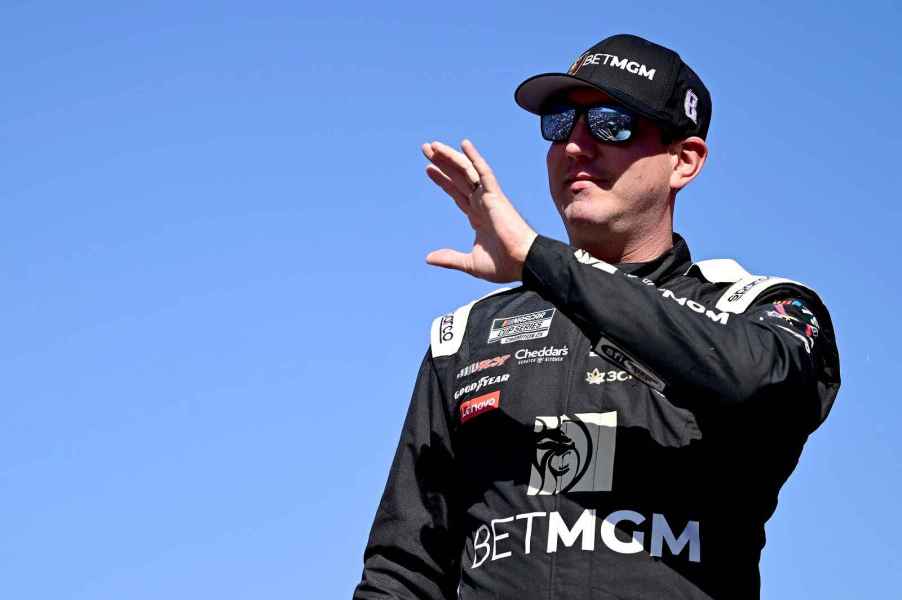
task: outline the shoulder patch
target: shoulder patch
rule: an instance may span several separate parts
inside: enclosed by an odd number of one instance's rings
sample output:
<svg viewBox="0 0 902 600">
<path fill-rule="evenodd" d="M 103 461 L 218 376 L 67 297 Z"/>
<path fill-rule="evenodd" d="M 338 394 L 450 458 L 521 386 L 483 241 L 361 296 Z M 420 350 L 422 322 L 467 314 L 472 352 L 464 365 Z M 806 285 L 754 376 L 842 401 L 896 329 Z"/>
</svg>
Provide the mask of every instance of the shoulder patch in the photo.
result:
<svg viewBox="0 0 902 600">
<path fill-rule="evenodd" d="M 459 308 L 452 312 L 438 317 L 432 321 L 430 346 L 433 358 L 453 355 L 460 349 L 470 312 L 476 303 L 490 296 L 512 289 L 508 287 L 503 287 L 492 291 L 485 295 Z"/>
<path fill-rule="evenodd" d="M 748 309 L 763 292 L 778 285 L 788 285 L 797 286 L 813 292 L 808 286 L 786 278 L 756 275 L 752 275 L 732 259 L 712 259 L 698 262 L 692 265 L 687 273 L 688 274 L 696 268 L 706 280 L 712 283 L 731 283 L 718 300 L 715 306 L 716 310 L 737 314 L 741 313 Z"/>
<path fill-rule="evenodd" d="M 763 292 L 778 285 L 790 285 L 813 291 L 805 285 L 790 279 L 778 277 L 751 275 L 734 283 L 722 294 L 715 307 L 717 310 L 734 313 L 741 313 L 748 309 Z"/>
</svg>

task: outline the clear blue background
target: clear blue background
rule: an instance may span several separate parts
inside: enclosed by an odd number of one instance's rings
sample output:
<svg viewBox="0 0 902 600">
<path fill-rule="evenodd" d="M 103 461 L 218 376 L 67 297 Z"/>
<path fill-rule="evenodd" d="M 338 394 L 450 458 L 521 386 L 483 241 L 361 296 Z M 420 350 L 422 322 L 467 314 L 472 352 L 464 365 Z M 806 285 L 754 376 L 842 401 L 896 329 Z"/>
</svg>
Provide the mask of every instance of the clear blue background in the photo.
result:
<svg viewBox="0 0 902 600">
<path fill-rule="evenodd" d="M 764 599 L 898 597 L 900 580 L 899 309 L 900 205 L 902 10 L 897 2 L 715 3 L 553 3 L 289 2 L 48 3 L 3 1 L 0 5 L 0 337 L 0 598 L 17 599 L 347 598 L 358 579 L 366 537 L 385 479 L 432 318 L 494 288 L 491 284 L 425 266 L 424 254 L 441 246 L 466 248 L 472 235 L 451 201 L 424 176 L 420 142 L 472 138 L 493 166 L 509 196 L 541 233 L 562 239 L 564 232 L 549 201 L 538 122 L 512 102 L 515 85 L 533 73 L 566 69 L 579 52 L 610 33 L 635 32 L 677 49 L 707 82 L 715 99 L 710 158 L 702 177 L 679 197 L 677 223 L 698 258 L 736 257 L 751 271 L 799 278 L 823 293 L 837 325 L 845 384 L 829 421 L 812 436 L 770 522 L 762 566 Z"/>
</svg>

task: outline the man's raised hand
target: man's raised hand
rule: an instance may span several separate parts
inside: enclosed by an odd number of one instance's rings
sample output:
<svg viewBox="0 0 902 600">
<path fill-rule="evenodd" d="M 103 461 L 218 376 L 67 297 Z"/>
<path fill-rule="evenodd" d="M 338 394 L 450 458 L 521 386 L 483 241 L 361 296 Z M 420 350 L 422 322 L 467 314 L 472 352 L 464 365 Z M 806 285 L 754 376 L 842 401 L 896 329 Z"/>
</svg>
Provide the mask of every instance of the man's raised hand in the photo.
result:
<svg viewBox="0 0 902 600">
<path fill-rule="evenodd" d="M 505 283 L 522 279 L 523 264 L 530 247 L 537 235 L 520 215 L 502 191 L 491 169 L 470 141 L 465 139 L 461 144 L 462 153 L 440 142 L 421 145 L 423 153 L 431 162 L 426 168 L 427 175 L 452 198 L 468 219 L 475 233 L 473 246 L 469 254 L 445 248 L 431 252 L 426 258 L 428 264 L 463 271 L 477 277 L 498 283 Z"/>
</svg>

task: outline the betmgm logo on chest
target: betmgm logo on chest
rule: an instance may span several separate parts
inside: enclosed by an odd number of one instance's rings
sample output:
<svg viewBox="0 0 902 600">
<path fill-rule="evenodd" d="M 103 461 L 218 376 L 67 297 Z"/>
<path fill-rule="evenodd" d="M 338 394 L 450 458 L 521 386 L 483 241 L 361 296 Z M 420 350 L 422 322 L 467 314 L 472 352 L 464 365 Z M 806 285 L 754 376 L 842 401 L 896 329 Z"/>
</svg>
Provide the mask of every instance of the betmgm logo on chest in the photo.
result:
<svg viewBox="0 0 902 600">
<path fill-rule="evenodd" d="M 498 342 L 505 344 L 525 340 L 532 340 L 547 337 L 557 309 L 552 308 L 510 317 L 493 319 L 487 342 L 491 343 Z"/>
<path fill-rule="evenodd" d="M 675 529 L 663 514 L 653 512 L 650 516 L 628 509 L 611 511 L 607 516 L 597 515 L 595 509 L 584 509 L 572 525 L 566 523 L 564 514 L 558 511 L 536 511 L 492 519 L 475 529 L 467 546 L 467 553 L 472 558 L 471 569 L 480 568 L 485 563 L 543 550 L 549 554 L 557 552 L 560 545 L 594 552 L 597 540 L 608 549 L 619 554 L 639 554 L 646 552 L 653 557 L 662 557 L 666 547 L 674 557 L 682 555 L 690 562 L 701 562 L 700 522 L 689 519 L 682 530 Z M 612 491 L 612 480 L 617 421 L 615 410 L 609 412 L 535 417 L 535 452 L 527 494 L 531 496 L 584 492 Z M 623 523 L 631 523 L 634 527 L 625 530 L 630 539 L 626 540 L 616 532 L 624 529 Z"/>
</svg>

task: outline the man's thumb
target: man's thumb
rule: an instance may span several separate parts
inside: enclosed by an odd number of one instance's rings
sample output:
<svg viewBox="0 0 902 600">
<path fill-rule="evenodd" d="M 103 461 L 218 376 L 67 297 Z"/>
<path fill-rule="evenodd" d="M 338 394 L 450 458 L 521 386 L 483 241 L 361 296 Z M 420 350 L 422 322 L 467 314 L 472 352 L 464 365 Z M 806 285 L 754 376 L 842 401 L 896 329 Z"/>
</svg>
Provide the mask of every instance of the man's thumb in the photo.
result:
<svg viewBox="0 0 902 600">
<path fill-rule="evenodd" d="M 469 254 L 449 249 L 441 249 L 429 253 L 426 258 L 426 262 L 431 265 L 451 269 L 463 271 L 469 273 Z"/>
</svg>

